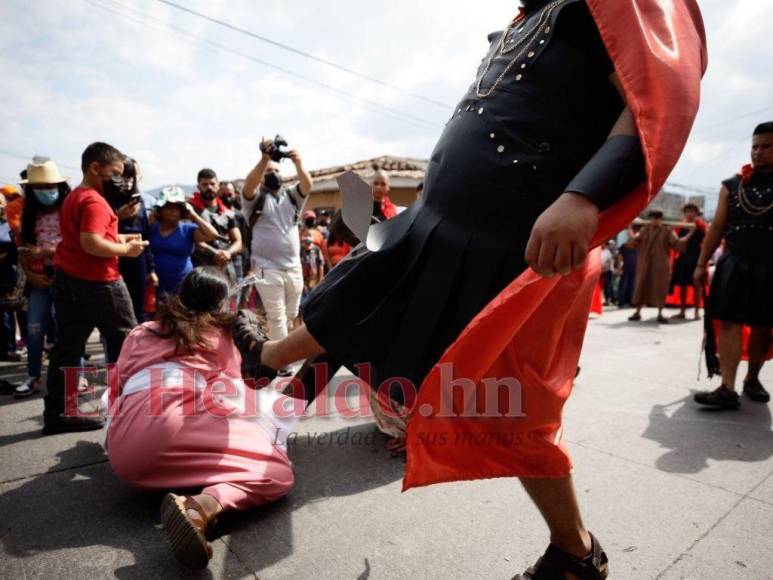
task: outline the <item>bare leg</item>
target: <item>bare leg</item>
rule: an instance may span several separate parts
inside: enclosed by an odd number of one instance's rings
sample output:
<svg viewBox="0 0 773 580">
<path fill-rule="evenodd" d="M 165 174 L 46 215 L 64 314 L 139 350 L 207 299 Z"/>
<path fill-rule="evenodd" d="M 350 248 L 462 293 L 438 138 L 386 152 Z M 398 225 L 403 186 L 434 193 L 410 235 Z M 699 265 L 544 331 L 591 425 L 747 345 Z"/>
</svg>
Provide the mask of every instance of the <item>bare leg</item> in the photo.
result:
<svg viewBox="0 0 773 580">
<path fill-rule="evenodd" d="M 741 357 L 742 343 L 742 325 L 733 323 L 722 322 L 720 337 L 720 361 L 722 381 L 726 389 L 730 391 L 734 391 L 737 371 Z"/>
<path fill-rule="evenodd" d="M 694 293 L 694 300 L 695 318 L 696 320 L 700 318 L 700 310 L 702 299 L 702 286 L 698 285 L 693 285 Z"/>
<path fill-rule="evenodd" d="M 521 479 L 523 486 L 540 511 L 549 528 L 551 536 L 551 543 L 562 550 L 578 557 L 583 558 L 589 554 L 592 546 L 590 536 L 582 521 L 571 476 L 560 479 Z"/>
<path fill-rule="evenodd" d="M 315 356 L 326 353 L 324 349 L 312 336 L 306 328 L 305 324 L 301 324 L 284 338 L 276 341 L 268 341 L 262 346 L 261 363 L 273 369 L 280 369 L 287 365 Z"/>
<path fill-rule="evenodd" d="M 757 379 L 760 371 L 765 361 L 773 339 L 773 329 L 764 327 L 752 327 L 748 348 L 749 357 L 748 372 L 747 370 L 746 380 L 753 379 Z"/>
</svg>

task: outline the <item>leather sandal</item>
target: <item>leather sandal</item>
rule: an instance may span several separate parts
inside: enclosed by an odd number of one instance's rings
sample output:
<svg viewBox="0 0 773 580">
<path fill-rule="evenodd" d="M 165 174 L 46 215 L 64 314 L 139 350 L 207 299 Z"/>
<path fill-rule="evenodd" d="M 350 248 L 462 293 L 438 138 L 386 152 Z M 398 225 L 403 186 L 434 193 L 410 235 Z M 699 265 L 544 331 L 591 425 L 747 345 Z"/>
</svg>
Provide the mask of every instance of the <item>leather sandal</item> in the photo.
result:
<svg viewBox="0 0 773 580">
<path fill-rule="evenodd" d="M 202 569 L 206 567 L 212 556 L 212 548 L 205 536 L 207 528 L 210 523 L 202 506 L 190 496 L 179 496 L 170 492 L 163 498 L 161 506 L 161 520 L 166 530 L 168 541 L 175 557 L 182 565 L 192 569 Z M 195 511 L 198 515 L 193 517 L 189 514 L 189 510 Z"/>
<path fill-rule="evenodd" d="M 579 558 L 560 549 L 551 544 L 541 558 L 523 574 L 515 576 L 512 580 L 564 580 L 567 573 L 573 574 L 580 580 L 603 580 L 607 578 L 609 572 L 608 567 L 608 558 L 601 546 L 594 536 L 590 534 L 592 546 L 590 554 L 584 558 Z"/>
<path fill-rule="evenodd" d="M 242 375 L 258 380 L 263 379 L 273 380 L 277 375 L 277 371 L 262 364 L 261 357 L 263 345 L 269 340 L 260 330 L 258 320 L 254 313 L 245 309 L 240 309 L 231 329 L 234 343 L 242 356 Z"/>
</svg>

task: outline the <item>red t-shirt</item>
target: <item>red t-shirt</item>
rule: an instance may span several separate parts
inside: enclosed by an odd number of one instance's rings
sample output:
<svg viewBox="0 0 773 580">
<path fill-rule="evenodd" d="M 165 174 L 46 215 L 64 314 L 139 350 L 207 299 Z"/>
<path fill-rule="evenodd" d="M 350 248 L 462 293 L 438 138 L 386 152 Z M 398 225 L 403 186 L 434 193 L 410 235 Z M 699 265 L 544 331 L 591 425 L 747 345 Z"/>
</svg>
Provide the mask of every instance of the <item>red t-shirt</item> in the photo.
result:
<svg viewBox="0 0 773 580">
<path fill-rule="evenodd" d="M 95 233 L 111 242 L 118 243 L 118 218 L 102 195 L 94 189 L 78 187 L 67 196 L 60 209 L 60 225 L 62 240 L 56 249 L 54 265 L 72 277 L 89 281 L 102 282 L 112 282 L 121 278 L 118 266 L 118 257 L 102 258 L 87 253 L 81 248 L 80 237 L 81 232 Z"/>
</svg>

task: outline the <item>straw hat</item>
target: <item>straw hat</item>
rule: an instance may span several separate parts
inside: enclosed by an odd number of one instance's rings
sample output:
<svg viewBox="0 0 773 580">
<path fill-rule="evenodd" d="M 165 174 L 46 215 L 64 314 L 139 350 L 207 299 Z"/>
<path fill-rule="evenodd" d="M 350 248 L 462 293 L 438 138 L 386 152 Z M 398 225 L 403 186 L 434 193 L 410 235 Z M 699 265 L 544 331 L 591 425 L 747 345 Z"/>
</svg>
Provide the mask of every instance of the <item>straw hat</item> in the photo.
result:
<svg viewBox="0 0 773 580">
<path fill-rule="evenodd" d="M 61 176 L 57 166 L 53 161 L 48 160 L 41 163 L 34 162 L 27 165 L 27 179 L 22 180 L 20 183 L 25 184 L 52 184 L 65 182 L 70 178 Z"/>
</svg>

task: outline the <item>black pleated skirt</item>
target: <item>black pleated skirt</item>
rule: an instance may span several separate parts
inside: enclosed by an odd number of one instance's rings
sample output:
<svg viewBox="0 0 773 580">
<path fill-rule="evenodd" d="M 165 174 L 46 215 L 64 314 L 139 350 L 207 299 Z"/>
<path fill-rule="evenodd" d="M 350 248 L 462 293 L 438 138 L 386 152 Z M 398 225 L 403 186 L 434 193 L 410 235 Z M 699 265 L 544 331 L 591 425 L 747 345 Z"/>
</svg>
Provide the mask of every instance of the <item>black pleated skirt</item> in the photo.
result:
<svg viewBox="0 0 773 580">
<path fill-rule="evenodd" d="M 360 246 L 334 268 L 308 298 L 301 312 L 308 330 L 333 358 L 353 371 L 356 364 L 369 363 L 373 386 L 395 379 L 408 380 L 417 390 L 427 374 L 470 321 L 526 268 L 524 252 L 535 219 L 558 197 L 569 178 L 558 171 L 529 162 L 513 163 L 513 155 L 523 144 L 513 140 L 492 140 L 492 135 L 504 133 L 492 127 L 487 117 L 472 110 L 451 120 L 432 156 L 425 179 L 424 195 L 419 205 L 376 227 L 391 228 L 394 234 L 387 234 L 385 246 L 374 252 Z M 401 389 L 397 383 L 389 390 L 396 401 L 403 401 Z"/>
<path fill-rule="evenodd" d="M 719 260 L 711 284 L 709 299 L 709 316 L 714 319 L 753 326 L 773 327 L 773 260 L 752 260 L 728 250 Z"/>
</svg>

